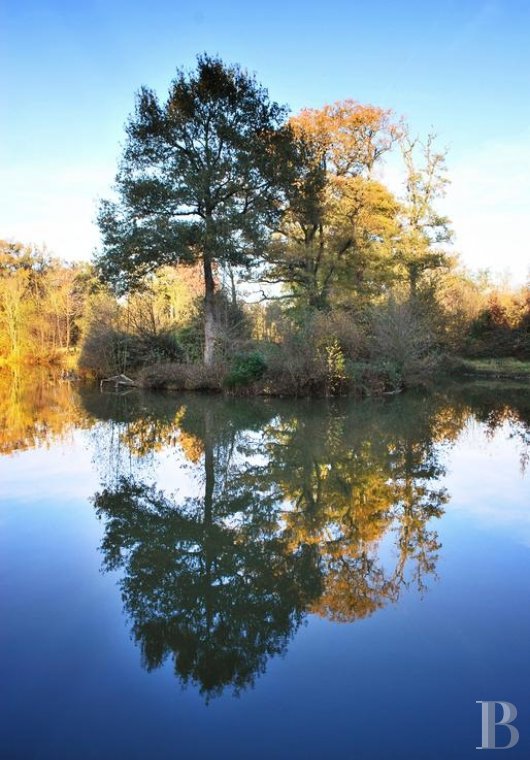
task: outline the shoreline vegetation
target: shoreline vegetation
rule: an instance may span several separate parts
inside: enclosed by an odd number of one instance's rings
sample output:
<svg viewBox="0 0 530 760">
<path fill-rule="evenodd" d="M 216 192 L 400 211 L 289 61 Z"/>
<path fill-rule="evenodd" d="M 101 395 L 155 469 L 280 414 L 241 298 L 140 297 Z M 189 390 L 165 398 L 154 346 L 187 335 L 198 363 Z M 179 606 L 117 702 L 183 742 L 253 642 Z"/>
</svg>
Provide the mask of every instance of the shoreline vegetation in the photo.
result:
<svg viewBox="0 0 530 760">
<path fill-rule="evenodd" d="M 216 366 L 209 371 L 201 364 L 160 363 L 141 368 L 135 376 L 120 384 L 113 382 L 116 378 L 104 378 L 78 369 L 75 355 L 71 353 L 66 364 L 62 361 L 30 362 L 14 366 L 0 365 L 0 376 L 5 386 L 10 377 L 16 386 L 22 377 L 30 379 L 35 372 L 39 383 L 52 387 L 64 382 L 79 382 L 86 387 L 99 387 L 101 391 L 111 392 L 130 391 L 193 392 L 219 394 L 231 397 L 310 398 L 379 398 L 390 397 L 406 390 L 436 391 L 442 388 L 475 386 L 479 388 L 527 388 L 530 377 L 530 361 L 508 358 L 465 359 L 460 357 L 449 357 L 438 365 L 437 371 L 406 385 L 390 381 L 384 369 L 377 365 L 361 364 L 354 366 L 352 375 L 341 378 L 341 387 L 330 387 L 328 378 L 320 378 L 320 387 L 313 376 L 301 382 L 299 378 L 291 378 L 291 384 L 278 384 L 268 372 L 258 380 L 235 386 L 227 381 L 228 373 L 226 367 Z"/>
<path fill-rule="evenodd" d="M 98 219 L 103 244 L 93 262 L 66 264 L 44 249 L 12 241 L 0 241 L 0 369 L 40 365 L 59 366 L 63 379 L 86 378 L 97 380 L 123 374 L 145 389 L 200 390 L 237 395 L 306 396 L 380 396 L 429 385 L 441 378 L 527 381 L 530 377 L 530 283 L 515 289 L 484 272 L 469 273 L 451 251 L 451 222 L 436 209 L 448 183 L 445 154 L 432 135 L 419 140 L 401 118 L 383 108 L 347 100 L 289 115 L 246 70 L 203 54 L 193 71 L 178 70 L 165 103 L 149 88 L 141 88 L 126 128 L 126 139 L 115 187 L 115 201 L 101 201 Z M 392 191 L 384 182 L 386 159 L 400 167 L 401 191 Z"/>
</svg>

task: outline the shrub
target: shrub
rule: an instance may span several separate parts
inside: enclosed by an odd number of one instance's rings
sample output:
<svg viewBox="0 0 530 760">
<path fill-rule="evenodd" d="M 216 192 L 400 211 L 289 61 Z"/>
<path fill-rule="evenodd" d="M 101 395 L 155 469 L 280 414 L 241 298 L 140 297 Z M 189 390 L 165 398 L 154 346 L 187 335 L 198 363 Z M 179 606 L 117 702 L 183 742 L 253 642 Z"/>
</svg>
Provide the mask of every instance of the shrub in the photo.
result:
<svg viewBox="0 0 530 760">
<path fill-rule="evenodd" d="M 202 360 L 203 352 L 203 330 L 202 325 L 196 320 L 191 323 L 179 329 L 176 334 L 176 338 L 182 349 L 183 355 L 182 359 L 187 362 L 194 363 L 198 363 Z"/>
<path fill-rule="evenodd" d="M 221 387 L 222 367 L 208 368 L 201 364 L 165 363 L 145 367 L 138 373 L 137 380 L 142 387 L 150 389 L 185 390 L 219 391 Z"/>
<path fill-rule="evenodd" d="M 435 372 L 439 362 L 433 331 L 426 317 L 414 302 L 408 301 L 400 302 L 390 298 L 390 301 L 373 312 L 372 325 L 372 344 L 369 358 L 382 369 L 389 382 L 395 389 L 402 384 L 406 386 L 421 385 Z"/>
<path fill-rule="evenodd" d="M 267 371 L 264 378 L 264 389 L 266 393 L 283 396 L 323 396 L 342 395 L 352 390 L 352 382 L 346 367 L 365 353 L 365 330 L 356 323 L 351 314 L 344 312 L 324 312 L 304 310 L 291 319 L 286 315 L 278 319 L 276 325 L 279 342 L 266 348 Z"/>
<path fill-rule="evenodd" d="M 128 368 L 127 363 L 128 350 L 127 349 L 129 336 L 111 326 L 106 328 L 100 324 L 92 326 L 83 341 L 79 361 L 79 368 L 81 372 L 85 372 L 96 377 L 104 377 L 124 372 Z"/>
<path fill-rule="evenodd" d="M 133 370 L 145 365 L 149 365 L 161 362 L 181 361 L 185 352 L 173 333 L 169 331 L 156 335 L 130 334 L 118 328 L 100 323 L 93 323 L 85 336 L 79 361 L 79 367 L 97 377 L 103 377 Z"/>
<path fill-rule="evenodd" d="M 230 371 L 224 378 L 223 385 L 229 389 L 235 389 L 239 387 L 247 387 L 261 379 L 267 369 L 267 365 L 262 355 L 256 351 L 252 353 L 235 357 Z"/>
</svg>

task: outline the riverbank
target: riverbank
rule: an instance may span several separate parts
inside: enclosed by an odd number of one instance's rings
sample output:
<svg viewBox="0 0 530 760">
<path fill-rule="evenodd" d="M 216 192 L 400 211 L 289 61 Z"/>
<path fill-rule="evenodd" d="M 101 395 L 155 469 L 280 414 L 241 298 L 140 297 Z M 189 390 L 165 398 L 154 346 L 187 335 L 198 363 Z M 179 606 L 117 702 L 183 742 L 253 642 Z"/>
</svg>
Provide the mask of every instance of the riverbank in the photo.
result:
<svg viewBox="0 0 530 760">
<path fill-rule="evenodd" d="M 320 369 L 288 366 L 268 366 L 259 359 L 259 355 L 252 354 L 231 365 L 219 363 L 210 369 L 199 363 L 159 363 L 140 368 L 136 371 L 128 371 L 127 385 L 144 390 L 177 392 L 186 391 L 206 392 L 232 396 L 255 397 L 307 398 L 344 397 L 361 398 L 394 395 L 404 390 L 427 389 L 449 382 L 458 384 L 472 382 L 514 383 L 520 386 L 530 381 L 530 363 L 510 358 L 467 359 L 456 357 L 442 357 L 435 363 L 417 366 L 415 372 L 405 371 L 403 367 L 391 362 L 351 362 L 339 369 L 323 365 Z M 65 380 L 106 381 L 102 376 L 73 369 L 72 356 L 66 364 L 38 365 L 38 371 L 47 375 L 49 381 Z M 3 367 L 6 372 L 14 369 Z M 37 367 L 29 367 L 33 372 Z"/>
<path fill-rule="evenodd" d="M 530 380 L 530 363 L 510 358 L 467 359 L 451 357 L 439 360 L 437 364 L 418 367 L 415 373 L 404 373 L 402 368 L 390 362 L 371 363 L 367 362 L 350 363 L 340 372 L 334 372 L 324 367 L 321 372 L 304 373 L 290 367 L 272 368 L 244 363 L 235 368 L 218 365 L 210 369 L 200 364 L 179 364 L 173 363 L 157 364 L 141 369 L 136 378 L 137 385 L 145 390 L 204 391 L 249 396 L 307 397 L 342 396 L 364 397 L 394 394 L 406 389 L 430 387 L 440 381 L 481 380 L 523 382 Z"/>
<path fill-rule="evenodd" d="M 449 370 L 450 377 L 462 377 L 474 379 L 525 381 L 530 379 L 530 361 L 523 361 L 510 357 L 504 358 L 491 358 L 471 359 L 457 358 L 451 359 Z"/>
<path fill-rule="evenodd" d="M 210 368 L 200 364 L 182 364 L 172 363 L 158 364 L 143 368 L 138 372 L 135 381 L 138 386 L 147 390 L 192 391 L 206 391 L 240 396 L 303 397 L 313 397 L 318 398 L 336 396 L 364 397 L 398 393 L 405 387 L 418 387 L 430 384 L 430 373 L 425 373 L 423 377 L 405 378 L 399 368 L 389 362 L 374 363 L 362 362 L 350 363 L 340 370 L 325 365 L 308 368 L 285 365 L 266 366 L 257 355 L 252 355 L 228 366 L 220 364 Z"/>
</svg>

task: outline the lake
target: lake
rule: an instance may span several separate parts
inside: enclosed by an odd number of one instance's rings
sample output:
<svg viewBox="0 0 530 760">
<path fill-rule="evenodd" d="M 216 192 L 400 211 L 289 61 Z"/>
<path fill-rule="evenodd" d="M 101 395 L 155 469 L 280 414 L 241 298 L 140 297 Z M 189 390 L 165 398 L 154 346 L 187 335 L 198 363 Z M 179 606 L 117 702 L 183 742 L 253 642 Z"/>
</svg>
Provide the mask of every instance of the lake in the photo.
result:
<svg viewBox="0 0 530 760">
<path fill-rule="evenodd" d="M 204 395 L 116 394 L 24 374 L 0 377 L 1 759 L 74 760 L 116 758 L 473 758 L 481 741 L 481 700 L 505 700 L 517 705 L 520 740 L 509 756 L 530 755 L 530 506 L 529 502 L 530 396 L 526 388 L 473 384 L 368 401 L 330 400 L 232 399 Z M 509 729 L 500 726 L 496 741 L 507 744 Z"/>
</svg>

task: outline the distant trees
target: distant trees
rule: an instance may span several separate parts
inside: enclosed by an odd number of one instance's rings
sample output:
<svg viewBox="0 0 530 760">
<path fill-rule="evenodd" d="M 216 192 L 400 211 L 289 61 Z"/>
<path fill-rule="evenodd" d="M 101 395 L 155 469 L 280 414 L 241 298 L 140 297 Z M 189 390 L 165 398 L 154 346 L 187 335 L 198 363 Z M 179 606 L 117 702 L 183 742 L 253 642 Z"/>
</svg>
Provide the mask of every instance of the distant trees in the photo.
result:
<svg viewBox="0 0 530 760">
<path fill-rule="evenodd" d="M 87 301 L 81 324 L 83 335 L 80 345 L 80 365 L 90 373 L 97 376 L 135 372 L 140 366 L 172 361 L 196 361 L 200 359 L 202 344 L 200 333 L 200 302 L 204 288 L 202 270 L 198 265 L 191 265 L 185 268 L 161 267 L 140 290 L 129 293 L 127 297 L 117 299 L 107 286 L 100 284 Z"/>
<path fill-rule="evenodd" d="M 79 338 L 78 321 L 81 317 L 91 276 L 91 266 L 84 264 L 65 264 L 51 257 L 44 251 L 18 243 L 0 240 L 0 364 L 29 361 L 39 363 L 59 357 L 75 345 Z"/>
</svg>

